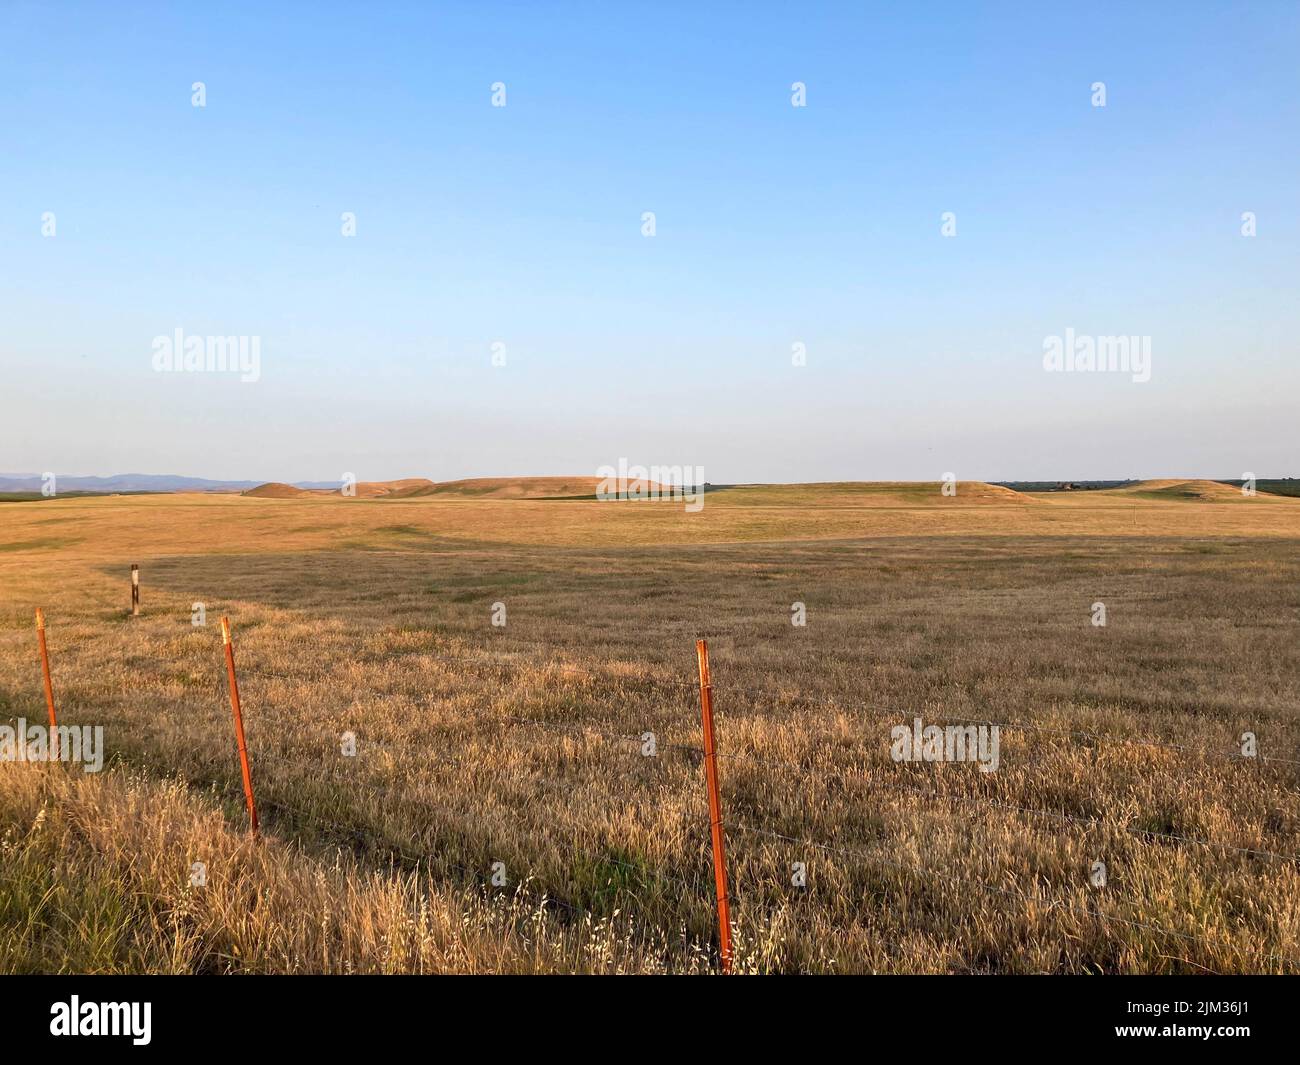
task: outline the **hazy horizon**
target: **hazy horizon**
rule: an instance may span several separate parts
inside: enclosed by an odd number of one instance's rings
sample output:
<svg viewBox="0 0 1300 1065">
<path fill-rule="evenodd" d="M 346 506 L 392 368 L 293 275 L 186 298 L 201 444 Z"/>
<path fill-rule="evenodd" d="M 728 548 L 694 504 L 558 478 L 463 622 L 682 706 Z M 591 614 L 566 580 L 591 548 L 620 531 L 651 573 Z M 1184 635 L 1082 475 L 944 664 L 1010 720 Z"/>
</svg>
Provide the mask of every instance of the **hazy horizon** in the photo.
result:
<svg viewBox="0 0 1300 1065">
<path fill-rule="evenodd" d="M 340 484 L 340 478 L 309 477 L 297 478 L 246 476 L 212 477 L 173 472 L 124 471 L 107 474 L 53 471 L 58 479 L 99 480 L 109 481 L 132 478 L 163 478 L 219 484 L 257 485 L 280 483 L 298 486 L 325 487 Z M 1165 480 L 1237 481 L 1243 478 L 1211 473 L 1157 472 L 1122 476 L 1046 477 L 1027 477 L 959 478 L 964 481 L 981 481 L 985 483 L 1083 483 Z M 597 478 L 598 474 L 582 471 L 569 471 L 565 473 L 530 473 L 516 474 L 470 473 L 437 479 L 418 472 L 383 478 L 356 477 L 357 482 L 387 483 L 405 480 L 426 479 L 439 483 L 472 480 L 518 480 L 552 478 Z M 854 477 L 834 479 L 816 477 L 795 481 L 714 479 L 709 476 L 704 483 L 721 487 L 744 484 L 758 485 L 860 483 L 938 483 L 943 478 L 874 478 Z M 1295 480 L 1293 474 L 1250 471 L 1257 481 Z M 42 478 L 41 472 L 0 472 L 0 481 Z"/>
</svg>

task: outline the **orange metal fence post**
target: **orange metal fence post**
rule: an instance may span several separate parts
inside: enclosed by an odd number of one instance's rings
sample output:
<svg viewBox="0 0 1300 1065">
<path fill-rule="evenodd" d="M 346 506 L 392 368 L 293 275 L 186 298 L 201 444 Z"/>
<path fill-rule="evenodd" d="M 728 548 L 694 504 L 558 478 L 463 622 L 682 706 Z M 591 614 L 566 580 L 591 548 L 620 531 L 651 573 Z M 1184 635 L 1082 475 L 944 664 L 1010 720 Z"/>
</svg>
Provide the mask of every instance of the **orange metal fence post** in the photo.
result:
<svg viewBox="0 0 1300 1065">
<path fill-rule="evenodd" d="M 46 638 L 45 621 L 42 609 L 36 608 L 35 618 L 49 725 L 49 755 L 51 761 L 59 761 L 59 740 L 56 713 L 49 662 Z"/>
<path fill-rule="evenodd" d="M 250 820 L 250 829 L 255 838 L 258 834 L 259 828 L 242 717 L 235 666 L 230 625 L 228 619 L 223 617 L 221 621 L 222 638 L 228 675 L 229 690 L 244 789 Z"/>
<path fill-rule="evenodd" d="M 721 799 L 718 778 L 711 680 L 707 640 L 697 639 L 697 646 L 704 741 L 704 760 L 707 782 L 719 928 L 720 953 L 723 973 L 730 974 L 732 967 L 731 930 L 724 836 L 722 822 Z"/>
</svg>

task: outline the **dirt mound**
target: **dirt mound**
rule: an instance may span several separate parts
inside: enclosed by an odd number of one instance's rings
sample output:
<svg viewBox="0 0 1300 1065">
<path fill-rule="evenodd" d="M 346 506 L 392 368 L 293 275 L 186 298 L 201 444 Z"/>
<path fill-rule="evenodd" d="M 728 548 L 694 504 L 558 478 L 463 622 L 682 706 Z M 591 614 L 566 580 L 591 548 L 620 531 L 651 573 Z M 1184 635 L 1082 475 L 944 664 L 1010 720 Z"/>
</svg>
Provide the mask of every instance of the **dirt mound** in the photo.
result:
<svg viewBox="0 0 1300 1065">
<path fill-rule="evenodd" d="M 838 482 L 780 485 L 738 485 L 710 490 L 710 497 L 739 504 L 772 504 L 876 506 L 884 507 L 957 506 L 1040 504 L 1041 500 L 1012 489 L 983 482 L 962 481 L 955 484 L 955 494 L 945 495 L 941 482 Z M 355 496 L 364 499 L 442 498 L 451 500 L 562 499 L 593 498 L 604 480 L 596 477 L 469 478 L 439 483 L 420 478 L 381 482 L 357 482 Z M 242 494 L 261 498 L 338 497 L 342 491 L 320 488 L 304 489 L 281 483 L 269 483 Z M 632 499 L 667 494 L 668 490 L 652 482 L 630 481 L 619 487 Z"/>
<path fill-rule="evenodd" d="M 999 504 L 1032 504 L 1042 502 L 1029 495 L 1007 487 L 983 482 L 960 482 L 957 498 L 965 497 L 967 502 Z"/>
<path fill-rule="evenodd" d="M 1203 479 L 1152 479 L 1117 490 L 1117 494 L 1133 495 L 1148 499 L 1172 501 L 1217 502 L 1233 502 L 1245 499 L 1240 488 Z"/>
<path fill-rule="evenodd" d="M 428 497 L 507 499 L 537 499 L 593 496 L 602 480 L 595 477 L 533 477 L 529 478 L 474 478 L 434 484 L 405 493 L 406 496 Z"/>
<path fill-rule="evenodd" d="M 383 482 L 356 482 L 354 498 L 390 498 L 417 495 L 434 486 L 434 482 L 425 478 L 410 478 Z M 343 497 L 342 487 L 332 489 L 321 487 L 303 488 L 280 482 L 271 482 L 240 493 L 246 496 L 265 498 Z"/>
<path fill-rule="evenodd" d="M 426 478 L 408 478 L 382 482 L 359 482 L 355 485 L 357 498 L 403 497 L 420 494 L 422 490 L 433 487 L 436 483 Z"/>
<path fill-rule="evenodd" d="M 412 478 L 382 482 L 357 482 L 354 497 L 366 499 L 401 499 L 431 497 L 475 499 L 540 499 L 590 496 L 596 491 L 597 478 L 538 477 L 534 478 L 477 478 L 438 483 L 426 478 Z M 338 490 L 320 493 L 337 496 L 342 493 Z"/>
<path fill-rule="evenodd" d="M 296 498 L 315 494 L 310 491 L 279 482 L 270 482 L 240 493 L 243 496 L 261 498 Z"/>
<path fill-rule="evenodd" d="M 942 482 L 826 482 L 822 483 L 720 486 L 710 493 L 709 500 L 738 505 L 785 505 L 873 507 L 890 508 L 1037 505 L 1043 501 L 1011 489 L 982 482 L 961 481 L 954 484 L 949 494 L 944 494 Z"/>
</svg>

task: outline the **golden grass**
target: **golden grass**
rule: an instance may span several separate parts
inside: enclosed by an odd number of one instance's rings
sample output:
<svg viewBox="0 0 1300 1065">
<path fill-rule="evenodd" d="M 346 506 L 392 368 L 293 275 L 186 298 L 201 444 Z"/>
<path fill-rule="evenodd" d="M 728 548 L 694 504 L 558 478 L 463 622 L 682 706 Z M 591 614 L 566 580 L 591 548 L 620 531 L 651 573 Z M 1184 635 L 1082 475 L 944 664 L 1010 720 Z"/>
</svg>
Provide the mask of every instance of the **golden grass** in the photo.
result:
<svg viewBox="0 0 1300 1065">
<path fill-rule="evenodd" d="M 408 973 L 663 972 L 662 956 L 675 956 L 674 971 L 706 971 L 703 952 L 646 948 L 655 938 L 636 931 L 630 919 L 569 919 L 522 891 L 496 894 L 450 888 L 419 872 L 369 871 L 342 850 L 322 862 L 273 837 L 257 843 L 231 827 L 219 810 L 196 799 L 185 786 L 116 773 L 80 778 L 27 765 L 6 773 L 0 796 L 0 967 L 6 972 L 65 972 L 218 973 L 223 972 Z M 190 876 L 197 861 L 207 866 L 206 883 L 196 887 Z"/>
<path fill-rule="evenodd" d="M 1242 850 L 1300 855 L 1296 765 L 1232 758 L 1241 731 L 1258 732 L 1263 754 L 1296 759 L 1300 500 L 1195 501 L 1079 492 L 1005 504 L 941 498 L 937 486 L 761 486 L 711 492 L 700 515 L 662 503 L 131 497 L 0 505 L 0 717 L 44 718 L 30 609 L 45 606 L 62 721 L 104 724 L 116 768 L 101 777 L 0 765 L 0 971 L 703 971 L 714 933 L 698 729 L 693 637 L 711 637 L 741 969 L 746 971 L 1274 972 L 1300 967 L 1300 875 L 1296 864 Z M 963 765 L 898 765 L 889 760 L 889 727 L 915 717 L 1033 722 L 1042 730 L 1004 730 L 998 773 Z M 246 719 L 267 840 L 255 848 L 238 833 L 243 821 L 215 619 L 225 612 L 235 624 Z M 125 618 L 129 563 L 142 565 L 145 616 Z M 208 888 L 185 887 L 198 854 L 211 855 Z M 501 894 L 485 886 L 492 862 L 504 861 L 511 885 Z M 1110 886 L 1094 892 L 1086 879 L 1092 860 L 1107 862 Z M 655 731 L 660 755 L 642 758 L 638 736 Z M 808 864 L 808 888 L 790 886 L 791 863 Z M 807 603 L 808 627 L 790 626 L 792 602 Z M 1108 627 L 1091 626 L 1091 603 L 1107 603 Z M 358 735 L 358 757 L 339 754 L 345 731 Z M 194 601 L 206 603 L 208 626 L 189 624 Z M 505 629 L 490 624 L 496 601 L 509 610 Z"/>
</svg>

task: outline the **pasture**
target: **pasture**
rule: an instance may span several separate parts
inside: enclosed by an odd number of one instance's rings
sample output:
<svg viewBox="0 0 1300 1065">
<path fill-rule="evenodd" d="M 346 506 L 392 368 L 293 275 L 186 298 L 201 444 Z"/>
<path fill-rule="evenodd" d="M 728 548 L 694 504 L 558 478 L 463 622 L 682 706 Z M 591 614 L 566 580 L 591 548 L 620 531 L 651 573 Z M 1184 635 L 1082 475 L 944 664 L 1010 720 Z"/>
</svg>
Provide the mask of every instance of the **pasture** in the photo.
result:
<svg viewBox="0 0 1300 1065">
<path fill-rule="evenodd" d="M 0 764 L 0 972 L 715 972 L 716 932 L 694 639 L 710 640 L 738 972 L 1280 972 L 1300 969 L 1300 499 L 1242 495 L 1223 484 L 1167 481 L 1118 490 L 1028 496 L 967 482 L 949 499 L 934 485 L 741 486 L 710 491 L 699 514 L 677 503 L 512 497 L 476 489 L 398 498 L 175 496 L 91 497 L 0 503 L 0 723 L 45 720 L 32 610 L 45 609 L 59 723 L 104 725 L 109 764 L 101 775 L 42 765 Z M 892 761 L 889 729 L 914 720 L 1001 722 L 1000 768 Z M 231 618 L 263 836 L 248 838 L 221 655 L 219 617 Z M 142 566 L 142 616 L 129 617 L 129 564 Z M 1242 733 L 1257 735 L 1260 758 L 1241 757 Z"/>
</svg>

